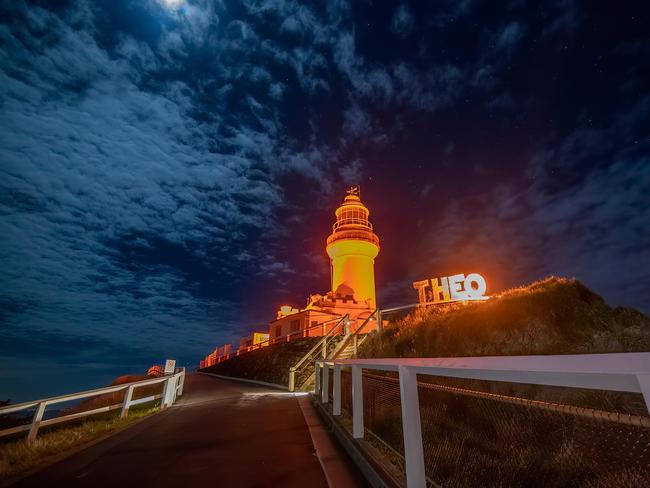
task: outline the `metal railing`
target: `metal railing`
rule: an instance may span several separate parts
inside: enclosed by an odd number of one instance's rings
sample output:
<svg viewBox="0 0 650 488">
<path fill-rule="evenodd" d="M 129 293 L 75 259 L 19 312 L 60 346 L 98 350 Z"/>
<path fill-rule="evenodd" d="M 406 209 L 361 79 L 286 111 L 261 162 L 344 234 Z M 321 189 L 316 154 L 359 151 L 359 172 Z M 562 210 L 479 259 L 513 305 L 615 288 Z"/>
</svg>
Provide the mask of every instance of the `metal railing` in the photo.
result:
<svg viewBox="0 0 650 488">
<path fill-rule="evenodd" d="M 351 239 L 361 240 L 373 243 L 379 247 L 379 237 L 370 230 L 355 230 L 354 228 L 348 229 L 340 228 L 331 234 L 327 239 L 326 244 L 328 245 L 338 240 Z"/>
<path fill-rule="evenodd" d="M 325 330 L 328 324 L 341 320 L 337 316 L 336 318 L 321 322 L 317 325 L 312 326 L 292 332 L 284 336 L 269 339 L 237 350 L 229 354 L 217 357 L 213 364 L 205 364 L 204 368 L 206 368 L 240 355 L 257 350 L 270 345 L 289 342 L 295 338 L 301 338 L 312 337 L 308 334 L 314 330 L 318 329 Z"/>
<path fill-rule="evenodd" d="M 427 483 L 425 468 L 417 374 L 444 377 L 551 386 L 634 393 L 642 393 L 646 409 L 650 409 L 650 353 L 614 353 L 606 354 L 441 358 L 399 358 L 377 359 L 315 360 L 315 393 L 323 404 L 329 401 L 329 368 L 333 367 L 332 402 L 332 415 L 341 416 L 341 368 L 351 368 L 352 422 L 352 434 L 354 438 L 364 438 L 364 426 L 363 369 L 394 372 L 398 373 L 406 479 L 408 487 L 424 487 Z"/>
<path fill-rule="evenodd" d="M 336 323 L 297 363 L 289 369 L 289 375 L 288 388 L 292 393 L 296 388 L 296 379 L 301 367 L 305 365 L 309 366 L 315 357 L 314 354 L 319 355 L 323 358 L 327 358 L 328 354 L 327 350 L 328 342 L 331 344 L 331 338 L 342 333 L 347 336 L 349 333 L 349 327 L 350 323 L 348 314 L 346 314 L 337 321 Z"/>
<path fill-rule="evenodd" d="M 314 354 L 320 350 L 320 356 L 325 359 L 330 359 L 337 358 L 339 354 L 352 344 L 353 356 L 356 356 L 358 348 L 368 336 L 366 335 L 359 341 L 359 334 L 363 331 L 364 327 L 378 315 L 379 310 L 375 309 L 363 322 L 352 331 L 351 328 L 352 323 L 347 315 L 342 318 L 323 338 L 290 369 L 289 376 L 289 391 L 295 391 L 297 374 L 301 366 L 305 365 L 309 367 L 314 359 Z M 339 332 L 343 332 L 343 338 L 329 353 L 327 348 L 329 335 L 341 335 L 339 334 L 334 334 L 335 329 Z M 337 327 L 341 324 L 345 326 L 339 331 Z M 315 370 L 308 376 L 307 380 L 315 374 Z"/>
<path fill-rule="evenodd" d="M 171 406 L 178 396 L 182 396 L 185 378 L 185 368 L 178 368 L 178 372 L 166 376 L 106 387 L 16 404 L 0 408 L 0 415 L 5 415 L 31 409 L 35 410 L 31 423 L 1 430 L 0 437 L 28 431 L 27 439 L 28 445 L 33 443 L 41 427 L 52 425 L 118 409 L 121 409 L 120 417 L 126 417 L 130 408 L 137 405 L 161 399 L 161 409 Z M 120 403 L 43 420 L 44 415 L 48 406 L 97 396 L 124 391 L 124 400 Z M 161 395 L 153 395 L 139 399 L 133 399 L 133 393 L 137 388 L 164 383 L 164 388 Z"/>
<path fill-rule="evenodd" d="M 375 318 L 379 316 L 379 309 L 375 309 L 361 324 L 362 325 L 356 327 L 353 332 L 348 331 L 343 340 L 338 344 L 333 352 L 329 355 L 327 359 L 337 359 L 340 353 L 351 344 L 353 349 L 353 357 L 356 357 L 359 347 L 364 341 L 368 337 L 367 333 L 359 340 L 359 334 L 362 333 L 366 325 L 371 321 L 375 320 Z"/>
<path fill-rule="evenodd" d="M 352 218 L 347 218 L 338 220 L 334 223 L 332 227 L 333 231 L 335 231 L 343 226 L 353 225 L 357 225 L 365 227 L 373 231 L 373 226 L 371 222 L 366 218 L 354 218 L 350 217 Z"/>
</svg>

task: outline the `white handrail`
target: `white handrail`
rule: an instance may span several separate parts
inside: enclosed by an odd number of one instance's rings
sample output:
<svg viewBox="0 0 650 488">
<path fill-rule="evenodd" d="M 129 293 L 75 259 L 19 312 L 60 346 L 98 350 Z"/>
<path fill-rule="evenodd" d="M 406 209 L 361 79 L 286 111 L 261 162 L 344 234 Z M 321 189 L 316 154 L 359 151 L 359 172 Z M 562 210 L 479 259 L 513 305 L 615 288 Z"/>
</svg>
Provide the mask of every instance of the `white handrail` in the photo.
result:
<svg viewBox="0 0 650 488">
<path fill-rule="evenodd" d="M 335 324 L 298 362 L 289 368 L 289 375 L 288 388 L 290 392 L 295 391 L 296 386 L 295 381 L 298 368 L 318 350 L 322 349 L 324 358 L 326 355 L 327 342 L 331 335 L 335 335 L 333 331 L 338 331 L 340 325 L 345 324 L 343 331 L 347 334 L 349 322 L 349 315 L 345 314 Z"/>
<path fill-rule="evenodd" d="M 398 372 L 399 377 L 407 487 L 426 487 L 426 479 L 418 397 L 417 374 L 484 380 L 640 393 L 645 401 L 646 407 L 650 412 L 650 352 L 636 353 L 530 356 L 463 357 L 453 358 L 401 358 L 322 360 L 315 361 L 316 375 L 316 385 L 315 396 L 323 402 L 328 402 L 329 368 L 333 366 L 333 416 L 341 415 L 341 368 L 352 368 L 352 394 L 353 438 L 364 437 L 362 371 L 366 369 Z"/>
<path fill-rule="evenodd" d="M 32 444 L 40 427 L 45 426 L 117 409 L 121 409 L 120 417 L 126 417 L 130 407 L 150 401 L 161 399 L 161 408 L 169 407 L 174 403 L 177 397 L 182 395 L 185 376 L 185 368 L 180 368 L 179 372 L 166 376 L 132 382 L 74 393 L 25 402 L 0 408 L 0 415 L 9 414 L 36 407 L 34 415 L 30 424 L 0 430 L 0 437 L 9 435 L 28 430 L 27 442 Z M 120 404 L 105 406 L 94 409 L 45 420 L 43 418 L 46 408 L 50 405 L 122 391 L 127 389 L 123 400 Z M 150 396 L 142 399 L 133 400 L 132 395 L 134 390 L 139 387 L 151 385 L 159 383 L 165 383 L 163 394 Z"/>
</svg>

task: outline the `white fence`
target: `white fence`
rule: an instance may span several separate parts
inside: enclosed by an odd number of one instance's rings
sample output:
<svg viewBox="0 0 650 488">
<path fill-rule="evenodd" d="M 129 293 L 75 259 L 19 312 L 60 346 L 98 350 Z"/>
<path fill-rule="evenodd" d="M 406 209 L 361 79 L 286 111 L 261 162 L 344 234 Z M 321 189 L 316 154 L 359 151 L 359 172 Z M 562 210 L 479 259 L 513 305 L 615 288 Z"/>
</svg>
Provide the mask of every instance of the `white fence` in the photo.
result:
<svg viewBox="0 0 650 488">
<path fill-rule="evenodd" d="M 362 373 L 364 369 L 398 372 L 400 393 L 407 487 L 426 487 L 425 468 L 418 394 L 417 374 L 471 379 L 626 392 L 642 393 L 647 407 L 650 411 L 650 353 L 618 353 L 609 354 L 489 357 L 439 358 L 410 358 L 319 360 L 315 362 L 316 374 L 315 394 L 326 404 L 329 400 L 330 367 L 333 367 L 332 412 L 335 416 L 341 415 L 341 368 L 351 368 L 352 394 L 353 438 L 364 438 Z"/>
<path fill-rule="evenodd" d="M 130 407 L 141 404 L 161 399 L 161 408 L 169 407 L 174 403 L 177 397 L 182 395 L 185 377 L 185 368 L 179 368 L 178 372 L 165 376 L 70 394 L 27 402 L 0 408 L 0 415 L 4 415 L 31 409 L 35 409 L 31 423 L 11 428 L 0 430 L 0 437 L 14 434 L 28 430 L 27 443 L 32 444 L 37 435 L 40 427 L 51 425 L 87 416 L 120 409 L 120 417 L 126 417 Z M 125 391 L 124 399 L 121 403 L 44 420 L 43 417 L 47 407 L 55 404 L 88 398 L 121 391 Z M 132 399 L 134 390 L 140 387 L 154 385 L 164 382 L 164 388 L 162 394 L 150 396 L 136 400 Z"/>
</svg>

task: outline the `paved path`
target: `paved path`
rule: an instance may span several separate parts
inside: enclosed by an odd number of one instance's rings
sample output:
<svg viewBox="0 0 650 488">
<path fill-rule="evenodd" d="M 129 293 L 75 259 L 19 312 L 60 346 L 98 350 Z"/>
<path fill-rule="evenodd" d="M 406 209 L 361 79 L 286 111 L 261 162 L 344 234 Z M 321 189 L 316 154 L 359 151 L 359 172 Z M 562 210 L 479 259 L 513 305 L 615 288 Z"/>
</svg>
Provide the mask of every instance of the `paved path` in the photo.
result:
<svg viewBox="0 0 650 488">
<path fill-rule="evenodd" d="M 167 487 L 188 488 L 196 486 L 241 487 L 327 487 L 326 476 L 316 455 L 308 427 L 296 397 L 280 391 L 260 386 L 218 379 L 201 375 L 188 375 L 184 395 L 178 404 L 17 483 L 16 487 L 56 486 L 75 487 Z M 364 486 L 363 481 L 359 479 L 357 486 Z"/>
</svg>

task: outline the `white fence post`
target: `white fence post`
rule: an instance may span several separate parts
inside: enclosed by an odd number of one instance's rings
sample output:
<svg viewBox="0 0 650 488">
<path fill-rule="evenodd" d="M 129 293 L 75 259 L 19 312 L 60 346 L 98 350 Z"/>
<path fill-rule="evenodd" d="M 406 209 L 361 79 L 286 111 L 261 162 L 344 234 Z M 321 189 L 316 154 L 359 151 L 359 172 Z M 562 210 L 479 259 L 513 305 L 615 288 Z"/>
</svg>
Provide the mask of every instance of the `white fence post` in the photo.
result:
<svg viewBox="0 0 650 488">
<path fill-rule="evenodd" d="M 288 389 L 291 393 L 295 391 L 295 381 L 296 371 L 294 367 L 291 367 L 289 373 L 289 382 Z"/>
<path fill-rule="evenodd" d="M 353 438 L 364 438 L 363 400 L 362 371 L 362 366 L 352 365 L 352 392 L 353 414 Z"/>
<path fill-rule="evenodd" d="M 643 396 L 645 401 L 647 411 L 650 413 L 650 374 L 637 374 L 636 378 L 638 382 Z"/>
<path fill-rule="evenodd" d="M 402 419 L 404 442 L 404 449 L 406 465 L 406 473 L 407 485 L 409 488 L 420 487 L 425 487 L 426 483 L 420 414 L 418 393 L 417 376 L 413 370 L 404 366 L 399 366 L 399 377 Z"/>
<path fill-rule="evenodd" d="M 323 362 L 323 371 L 322 386 L 321 403 L 327 403 L 329 399 L 329 365 Z"/>
<path fill-rule="evenodd" d="M 315 364 L 315 387 L 314 391 L 315 395 L 319 395 L 321 391 L 320 382 L 321 376 L 320 366 L 320 362 L 317 361 Z"/>
<path fill-rule="evenodd" d="M 30 445 L 33 444 L 38 432 L 43 416 L 47 403 L 45 402 L 41 402 L 37 405 L 32 422 L 27 439 L 27 443 Z"/>
<path fill-rule="evenodd" d="M 183 366 L 182 371 L 182 372 L 179 377 L 179 384 L 177 389 L 178 395 L 178 396 L 182 396 L 183 395 L 183 391 L 185 378 L 185 369 Z"/>
<path fill-rule="evenodd" d="M 121 418 L 127 417 L 132 396 L 134 389 L 134 385 L 130 385 L 125 393 L 123 401 L 121 410 L 120 417 Z"/>
<path fill-rule="evenodd" d="M 175 403 L 177 395 L 177 386 L 179 379 L 178 375 L 174 375 L 172 380 L 171 387 L 170 403 L 169 407 Z"/>
<path fill-rule="evenodd" d="M 175 376 L 169 376 L 165 382 L 164 390 L 162 395 L 161 408 L 165 408 L 170 407 L 173 403 L 174 397 L 175 383 Z"/>
<path fill-rule="evenodd" d="M 341 365 L 334 362 L 333 371 L 333 415 L 336 416 L 341 415 Z"/>
</svg>

